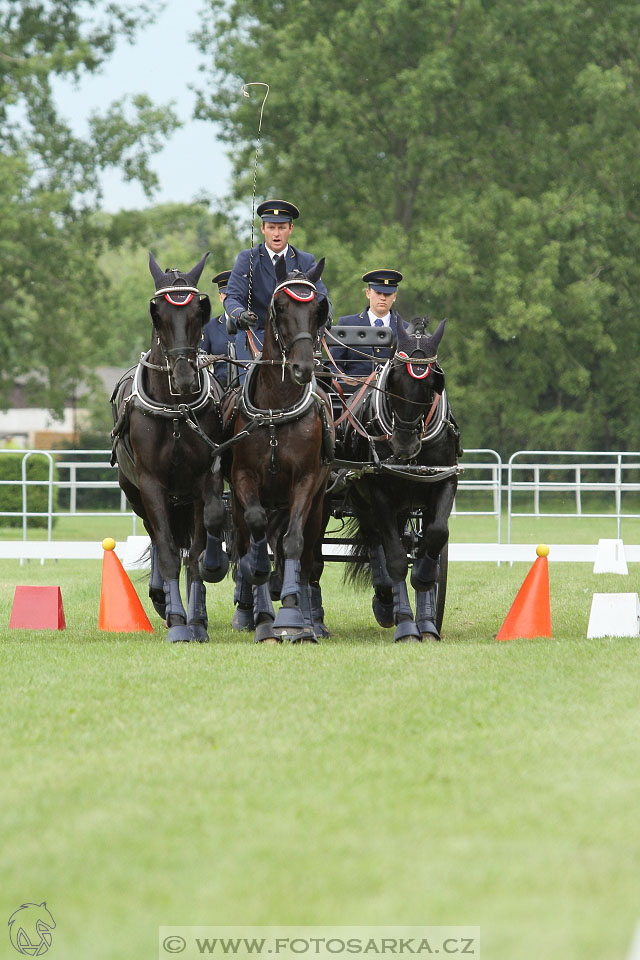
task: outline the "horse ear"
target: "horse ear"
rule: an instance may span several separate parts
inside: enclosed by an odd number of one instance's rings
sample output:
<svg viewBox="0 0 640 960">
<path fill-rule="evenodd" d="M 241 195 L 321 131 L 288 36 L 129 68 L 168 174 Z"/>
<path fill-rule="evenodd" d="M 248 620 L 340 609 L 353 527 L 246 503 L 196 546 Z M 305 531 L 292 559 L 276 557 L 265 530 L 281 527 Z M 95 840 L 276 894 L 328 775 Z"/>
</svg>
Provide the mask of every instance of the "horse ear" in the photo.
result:
<svg viewBox="0 0 640 960">
<path fill-rule="evenodd" d="M 325 264 L 325 259 L 323 256 L 316 265 L 307 275 L 309 280 L 315 284 L 322 274 Z"/>
<path fill-rule="evenodd" d="M 210 252 L 209 250 L 201 259 L 195 267 L 188 273 L 183 275 L 189 285 L 197 286 L 199 280 Z"/>
<path fill-rule="evenodd" d="M 429 339 L 429 345 L 431 350 L 436 353 L 444 332 L 445 325 L 447 321 L 447 318 L 444 318 L 440 323 L 437 328 L 433 335 Z"/>
<path fill-rule="evenodd" d="M 164 281 L 164 272 L 159 266 L 151 250 L 149 253 L 149 268 L 157 288 L 160 283 Z"/>
<path fill-rule="evenodd" d="M 282 283 L 285 279 L 287 274 L 287 266 L 284 257 L 280 256 L 277 260 L 275 265 L 275 269 L 276 279 L 278 284 Z"/>
</svg>

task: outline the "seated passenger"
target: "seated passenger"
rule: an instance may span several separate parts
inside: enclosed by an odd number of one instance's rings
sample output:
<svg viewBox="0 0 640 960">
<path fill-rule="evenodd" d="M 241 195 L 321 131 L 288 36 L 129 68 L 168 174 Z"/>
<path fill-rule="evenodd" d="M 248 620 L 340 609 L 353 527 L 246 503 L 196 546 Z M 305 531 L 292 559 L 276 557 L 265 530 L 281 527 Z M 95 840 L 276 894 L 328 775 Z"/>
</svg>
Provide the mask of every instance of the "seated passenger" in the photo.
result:
<svg viewBox="0 0 640 960">
<path fill-rule="evenodd" d="M 220 355 L 227 355 L 227 346 L 231 338 L 227 333 L 226 324 L 226 315 L 224 311 L 221 315 L 213 318 L 204 326 L 202 343 L 200 348 L 207 354 Z M 226 289 L 231 270 L 225 270 L 213 277 L 212 282 L 217 284 L 220 301 L 223 305 L 226 298 Z M 213 372 L 223 386 L 227 386 L 227 361 L 217 361 L 213 367 Z"/>
<path fill-rule="evenodd" d="M 360 314 L 342 316 L 338 322 L 338 326 L 361 326 L 390 327 L 397 337 L 398 323 L 407 326 L 398 313 L 391 309 L 396 299 L 398 286 L 404 276 L 399 271 L 388 269 L 377 269 L 364 274 L 362 280 L 367 283 L 365 294 L 369 303 Z M 376 366 L 383 364 L 393 353 L 394 347 L 364 345 L 355 347 L 329 341 L 331 353 L 337 366 L 347 378 L 366 378 Z M 359 382 L 350 384 L 342 382 L 343 391 L 351 393 L 359 386 Z"/>
</svg>

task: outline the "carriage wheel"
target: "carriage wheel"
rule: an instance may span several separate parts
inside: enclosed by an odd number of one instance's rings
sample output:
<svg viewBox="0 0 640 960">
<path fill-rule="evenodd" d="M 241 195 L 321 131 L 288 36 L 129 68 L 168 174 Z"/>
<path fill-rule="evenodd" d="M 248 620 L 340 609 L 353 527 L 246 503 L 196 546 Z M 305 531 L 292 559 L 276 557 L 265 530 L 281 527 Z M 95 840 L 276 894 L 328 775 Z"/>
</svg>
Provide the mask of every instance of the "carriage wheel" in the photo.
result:
<svg viewBox="0 0 640 960">
<path fill-rule="evenodd" d="M 441 632 L 445 606 L 448 570 L 448 542 L 443 548 L 439 557 L 439 574 L 437 582 L 436 620 L 436 624 L 439 634 Z"/>
</svg>

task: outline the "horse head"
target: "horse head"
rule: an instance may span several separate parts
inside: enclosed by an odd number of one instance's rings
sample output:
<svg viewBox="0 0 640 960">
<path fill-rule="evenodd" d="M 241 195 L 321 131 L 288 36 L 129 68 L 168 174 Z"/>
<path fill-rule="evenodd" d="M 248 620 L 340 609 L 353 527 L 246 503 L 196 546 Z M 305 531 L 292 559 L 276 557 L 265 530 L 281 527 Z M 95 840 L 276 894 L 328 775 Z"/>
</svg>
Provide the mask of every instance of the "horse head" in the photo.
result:
<svg viewBox="0 0 640 960">
<path fill-rule="evenodd" d="M 152 346 L 152 360 L 154 352 L 159 351 L 169 374 L 171 392 L 178 395 L 194 393 L 201 387 L 197 360 L 197 351 L 204 324 L 210 319 L 211 309 L 209 298 L 199 292 L 197 285 L 209 253 L 205 254 L 196 266 L 186 274 L 174 268 L 162 270 L 151 252 L 149 258 L 149 268 L 155 283 L 155 294 L 150 301 L 150 311 L 155 333 L 155 342 Z"/>
<path fill-rule="evenodd" d="M 293 379 L 299 385 L 310 383 L 314 368 L 314 348 L 320 329 L 327 321 L 329 306 L 327 299 L 319 296 L 315 285 L 322 273 L 326 261 L 323 257 L 308 274 L 296 270 L 288 274 L 282 258 L 276 265 L 276 287 L 271 304 L 269 329 L 284 361 L 288 361 Z M 265 330 L 265 348 L 262 354 L 268 356 L 273 347 Z"/>
<path fill-rule="evenodd" d="M 444 374 L 437 361 L 437 351 L 444 332 L 446 319 L 441 322 L 433 334 L 429 334 L 426 329 L 428 318 L 416 317 L 406 328 L 399 323 L 396 352 L 391 361 L 386 384 L 387 399 L 391 412 L 392 426 L 391 445 L 394 456 L 400 460 L 412 460 L 420 451 L 425 419 L 434 402 L 442 394 L 444 387 Z"/>
</svg>

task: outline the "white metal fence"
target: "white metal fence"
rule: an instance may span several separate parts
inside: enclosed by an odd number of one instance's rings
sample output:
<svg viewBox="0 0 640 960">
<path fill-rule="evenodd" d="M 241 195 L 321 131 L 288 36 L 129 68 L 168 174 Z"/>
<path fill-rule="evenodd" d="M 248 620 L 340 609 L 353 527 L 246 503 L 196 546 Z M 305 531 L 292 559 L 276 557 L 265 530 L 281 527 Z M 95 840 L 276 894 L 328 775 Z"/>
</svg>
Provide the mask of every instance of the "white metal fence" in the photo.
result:
<svg viewBox="0 0 640 960">
<path fill-rule="evenodd" d="M 511 544 L 512 520 L 517 517 L 582 518 L 615 518 L 617 526 L 617 539 L 621 538 L 622 519 L 640 519 L 640 452 L 520 450 L 510 456 L 507 466 L 507 542 Z M 558 494 L 569 494 L 575 509 L 557 511 Z M 516 509 L 514 497 L 518 494 L 526 494 L 530 509 Z M 595 509 L 590 510 L 584 500 L 591 495 Z M 543 499 L 551 503 L 551 507 L 544 510 Z M 602 503 L 611 506 L 603 511 Z"/>
<path fill-rule="evenodd" d="M 512 519 L 520 517 L 605 517 L 616 520 L 619 538 L 622 519 L 640 518 L 640 452 L 520 450 L 514 453 L 506 465 L 494 449 L 467 449 L 461 463 L 463 470 L 453 511 L 454 516 L 485 516 L 494 518 L 496 526 L 496 543 L 502 543 L 502 513 L 506 492 L 507 543 L 511 543 Z M 58 517 L 126 517 L 130 519 L 132 536 L 138 532 L 136 519 L 117 483 L 117 469 L 109 465 L 111 450 L 25 450 L 3 449 L 0 456 L 20 458 L 18 476 L 7 478 L 5 470 L 0 477 L 0 495 L 3 487 L 14 487 L 18 492 L 15 505 L 8 509 L 0 509 L 0 526 L 6 526 L 10 518 L 22 528 L 22 539 L 28 539 L 29 521 L 38 518 L 47 531 L 47 539 L 51 540 L 54 519 Z M 42 477 L 28 478 L 28 467 L 35 457 L 47 465 Z M 109 494 L 109 506 L 91 505 L 91 491 Z M 608 508 L 591 510 L 587 501 L 594 493 Z M 40 490 L 40 503 L 34 508 L 32 491 Z M 559 494 L 564 497 L 562 513 L 556 509 Z M 566 494 L 571 499 L 571 509 L 567 507 Z"/>
</svg>

